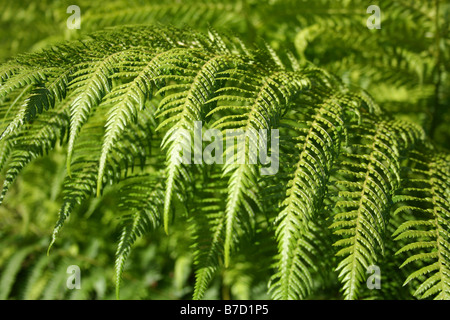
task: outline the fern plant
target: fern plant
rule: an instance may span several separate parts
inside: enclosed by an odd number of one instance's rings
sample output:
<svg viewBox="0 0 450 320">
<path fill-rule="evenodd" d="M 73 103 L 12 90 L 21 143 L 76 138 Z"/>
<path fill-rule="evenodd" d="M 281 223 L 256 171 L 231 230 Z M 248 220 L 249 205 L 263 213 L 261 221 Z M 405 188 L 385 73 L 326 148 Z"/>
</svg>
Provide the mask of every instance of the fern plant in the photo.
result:
<svg viewBox="0 0 450 320">
<path fill-rule="evenodd" d="M 218 273 L 223 275 L 223 297 L 237 296 L 249 298 L 253 284 L 264 283 L 263 292 L 273 299 L 299 299 L 320 297 L 321 289 L 327 288 L 347 299 L 368 298 L 393 298 L 407 284 L 406 297 L 449 299 L 450 294 L 449 253 L 449 228 L 450 154 L 429 136 L 430 130 L 390 112 L 377 104 L 370 95 L 322 68 L 305 62 L 308 47 L 301 46 L 301 36 L 311 41 L 304 28 L 297 36 L 297 53 L 283 53 L 264 41 L 251 46 L 248 41 L 210 29 L 206 32 L 160 25 L 142 26 L 115 27 L 31 53 L 19 55 L 0 66 L 1 159 L 4 181 L 1 199 L 8 203 L 8 191 L 21 174 L 37 158 L 63 150 L 66 154 L 62 201 L 47 253 L 52 256 L 64 226 L 82 204 L 111 193 L 115 194 L 113 208 L 121 218 L 121 230 L 116 250 L 115 271 L 116 298 L 120 296 L 122 277 L 133 246 L 140 238 L 163 230 L 167 239 L 177 238 L 174 231 L 181 226 L 189 239 L 195 276 L 192 298 L 203 299 Z M 199 122 L 203 130 L 216 129 L 225 137 L 231 131 L 258 133 L 265 129 L 271 137 L 279 133 L 278 151 L 272 139 L 268 153 L 279 162 L 278 172 L 267 175 L 267 163 L 217 161 L 212 163 L 194 160 L 192 164 L 181 163 L 181 159 L 191 154 L 179 151 L 198 148 L 192 138 Z M 395 283 L 383 281 L 382 290 L 370 291 L 364 288 L 371 265 L 379 265 L 383 277 L 398 279 Z M 253 159 L 251 136 L 225 149 L 225 154 L 246 150 L 245 160 Z M 266 5 L 270 8 L 292 6 L 290 1 L 276 1 Z M 218 150 L 229 143 L 223 138 L 215 141 L 216 160 Z M 11 260 L 16 267 L 29 252 L 24 249 L 22 255 Z M 265 31 L 269 34 L 281 32 L 281 28 Z M 18 269 L 6 267 L 8 273 Z"/>
</svg>

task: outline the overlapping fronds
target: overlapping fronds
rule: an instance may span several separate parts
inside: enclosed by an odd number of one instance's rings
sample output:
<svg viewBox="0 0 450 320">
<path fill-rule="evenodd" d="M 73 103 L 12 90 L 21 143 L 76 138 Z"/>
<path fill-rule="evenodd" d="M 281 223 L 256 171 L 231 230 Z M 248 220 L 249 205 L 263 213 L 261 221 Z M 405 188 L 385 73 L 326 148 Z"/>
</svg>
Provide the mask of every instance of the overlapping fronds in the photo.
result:
<svg viewBox="0 0 450 320">
<path fill-rule="evenodd" d="M 395 122 L 387 122 L 378 119 L 374 121 L 367 117 L 359 126 L 350 128 L 351 136 L 338 161 L 340 165 L 332 183 L 338 188 L 335 203 L 335 213 L 331 227 L 339 238 L 334 245 L 342 248 L 336 254 L 343 257 L 337 268 L 340 273 L 341 282 L 345 283 L 343 287 L 345 298 L 356 299 L 359 285 L 364 282 L 366 270 L 377 262 L 377 255 L 384 252 L 386 225 L 389 220 L 389 210 L 392 204 L 392 194 L 399 188 L 400 180 L 400 158 L 410 146 L 421 139 L 421 132 L 419 128 L 411 127 L 407 124 Z"/>
<path fill-rule="evenodd" d="M 448 300 L 450 296 L 450 267 L 449 218 L 450 214 L 449 209 L 449 186 L 450 176 L 448 155 L 424 149 L 411 152 L 409 159 L 408 173 L 403 183 L 404 185 L 402 192 L 395 196 L 395 202 L 403 204 L 396 209 L 396 214 L 401 215 L 405 221 L 395 231 L 396 240 L 402 241 L 403 247 L 396 252 L 403 257 L 408 254 L 401 267 L 412 264 L 415 271 L 409 275 L 403 284 L 414 283 L 414 296 L 422 299 L 431 297 Z M 427 151 L 432 154 L 426 154 Z"/>
<path fill-rule="evenodd" d="M 138 238 L 161 226 L 170 238 L 170 225 L 177 221 L 187 224 L 192 243 L 195 272 L 194 298 L 202 299 L 218 270 L 224 269 L 251 282 L 250 268 L 243 260 L 241 247 L 255 241 L 261 250 L 264 273 L 271 297 L 277 299 L 309 298 L 318 287 L 335 286 L 339 279 L 344 298 L 358 298 L 369 267 L 382 260 L 386 244 L 392 241 L 388 226 L 394 205 L 398 206 L 395 215 L 406 213 L 414 217 L 398 227 L 394 237 L 415 241 L 397 249 L 403 255 L 420 248 L 427 251 L 407 257 L 404 265 L 417 263 L 419 269 L 405 279 L 406 283 L 419 284 L 415 295 L 422 297 L 448 298 L 449 292 L 449 202 L 449 160 L 444 151 L 418 157 L 418 152 L 424 145 L 433 150 L 424 130 L 414 123 L 392 118 L 363 90 L 355 90 L 321 68 L 305 66 L 292 55 L 287 58 L 269 45 L 248 47 L 234 37 L 222 35 L 212 29 L 207 33 L 161 26 L 130 26 L 110 29 L 38 52 L 21 55 L 0 66 L 1 166 L 6 169 L 2 198 L 23 169 L 33 160 L 53 151 L 58 140 L 66 153 L 66 171 L 63 186 L 63 201 L 49 247 L 56 245 L 57 236 L 76 207 L 93 197 L 101 197 L 112 186 L 119 188 L 118 206 L 125 213 L 116 256 L 116 294 L 118 298 L 126 260 Z M 329 257 L 329 262 L 320 261 L 321 256 Z M 258 253 L 248 259 L 257 261 Z M 125 11 L 121 19 L 128 19 Z"/>
<path fill-rule="evenodd" d="M 361 0 L 342 1 L 326 0 L 307 0 L 303 1 L 281 0 L 224 0 L 220 1 L 196 0 L 165 0 L 148 2 L 137 0 L 130 1 L 112 0 L 105 3 L 83 0 L 76 2 L 81 11 L 81 29 L 69 30 L 66 25 L 69 14 L 65 12 L 70 3 L 64 0 L 35 2 L 28 0 L 19 3 L 3 0 L 1 4 L 4 9 L 0 18 L 3 23 L 1 39 L 16 38 L 11 42 L 6 42 L 0 53 L 0 57 L 8 58 L 17 53 L 40 47 L 42 43 L 75 38 L 102 28 L 120 25 L 160 23 L 181 27 L 188 25 L 204 31 L 209 25 L 222 31 L 231 31 L 240 35 L 246 43 L 267 42 L 281 50 L 287 49 L 297 54 L 301 64 L 312 62 L 338 74 L 346 83 L 360 86 L 368 90 L 393 111 L 413 118 L 427 129 L 433 137 L 441 139 L 442 134 L 448 137 L 444 121 L 440 119 L 449 97 L 445 89 L 448 84 L 445 74 L 449 67 L 449 40 L 448 4 L 441 0 L 418 3 L 403 1 L 382 0 L 372 4 L 380 8 L 380 29 L 371 30 L 367 29 L 367 22 L 373 22 L 367 3 Z"/>
<path fill-rule="evenodd" d="M 334 95 L 331 93 L 320 98 L 311 105 L 301 106 L 305 108 L 312 108 L 311 112 L 305 114 L 304 122 L 307 126 L 294 127 L 296 144 L 294 148 L 298 148 L 297 162 L 293 168 L 286 186 L 286 196 L 281 203 L 281 209 L 276 220 L 277 228 L 276 234 L 279 245 L 280 256 L 278 266 L 279 287 L 274 292 L 274 297 L 285 299 L 296 298 L 301 291 L 301 296 L 306 296 L 307 291 L 302 288 L 311 288 L 311 278 L 304 272 L 309 269 L 298 261 L 306 256 L 302 251 L 294 252 L 301 249 L 299 242 L 308 231 L 310 222 L 316 217 L 322 206 L 322 201 L 329 176 L 329 171 L 340 147 L 341 140 L 345 130 L 345 123 L 344 116 L 346 109 L 351 110 L 348 106 L 345 96 Z M 303 281 L 302 286 L 297 283 Z"/>
<path fill-rule="evenodd" d="M 125 263 L 133 245 L 137 238 L 142 236 L 159 226 L 161 218 L 160 212 L 163 206 L 162 201 L 163 197 L 161 185 L 154 181 L 151 181 L 148 176 L 143 175 L 141 176 L 133 176 L 128 178 L 121 183 L 120 190 L 120 201 L 119 205 L 124 214 L 122 221 L 122 231 L 116 254 L 116 296 L 119 298 L 120 285 Z"/>
</svg>

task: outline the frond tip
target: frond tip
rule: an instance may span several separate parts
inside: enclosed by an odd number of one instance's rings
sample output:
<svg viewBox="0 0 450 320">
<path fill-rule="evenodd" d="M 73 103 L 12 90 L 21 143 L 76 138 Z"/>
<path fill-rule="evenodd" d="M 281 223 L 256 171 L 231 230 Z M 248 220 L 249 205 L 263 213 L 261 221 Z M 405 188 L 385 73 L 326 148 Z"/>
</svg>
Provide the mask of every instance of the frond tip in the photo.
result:
<svg viewBox="0 0 450 320">
<path fill-rule="evenodd" d="M 160 213 L 162 205 L 162 191 L 161 186 L 153 181 L 150 176 L 143 175 L 141 176 L 135 176 L 128 178 L 121 183 L 119 206 L 123 212 L 122 231 L 116 253 L 116 260 L 115 264 L 116 276 L 116 298 L 119 299 L 120 295 L 121 280 L 126 261 L 133 245 L 138 238 L 144 236 L 145 234 L 159 226 L 161 218 Z"/>
</svg>

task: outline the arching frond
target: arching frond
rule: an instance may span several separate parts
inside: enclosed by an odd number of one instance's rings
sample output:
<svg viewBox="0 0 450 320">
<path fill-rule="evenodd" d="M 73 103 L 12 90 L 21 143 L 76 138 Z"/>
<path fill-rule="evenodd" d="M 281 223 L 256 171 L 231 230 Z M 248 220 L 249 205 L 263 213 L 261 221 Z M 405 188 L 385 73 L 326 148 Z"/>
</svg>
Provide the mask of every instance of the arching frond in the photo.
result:
<svg viewBox="0 0 450 320">
<path fill-rule="evenodd" d="M 450 266 L 449 243 L 448 239 L 450 222 L 449 201 L 449 181 L 450 174 L 448 156 L 429 150 L 425 150 L 432 153 L 431 157 L 420 151 L 411 152 L 409 160 L 409 173 L 403 184 L 401 192 L 395 198 L 395 202 L 404 204 L 397 209 L 396 213 L 406 220 L 398 228 L 394 234 L 396 240 L 403 240 L 407 242 L 395 253 L 403 255 L 409 254 L 400 267 L 412 264 L 415 270 L 405 280 L 404 285 L 410 284 L 414 287 L 414 295 L 422 299 L 431 297 L 448 300 L 450 293 Z"/>
<path fill-rule="evenodd" d="M 384 252 L 386 225 L 389 219 L 389 209 L 392 204 L 392 197 L 394 193 L 400 187 L 400 157 L 421 138 L 421 132 L 417 129 L 408 130 L 404 123 L 374 121 L 367 117 L 362 124 L 352 130 L 352 138 L 339 160 L 341 165 L 338 171 L 338 175 L 333 183 L 337 188 L 335 207 L 334 221 L 331 227 L 339 238 L 334 245 L 342 248 L 336 254 L 343 257 L 337 268 L 342 282 L 345 297 L 349 299 L 357 298 L 359 288 L 368 267 L 376 263 L 378 255 Z M 407 130 L 409 137 L 404 135 L 403 130 Z"/>
</svg>

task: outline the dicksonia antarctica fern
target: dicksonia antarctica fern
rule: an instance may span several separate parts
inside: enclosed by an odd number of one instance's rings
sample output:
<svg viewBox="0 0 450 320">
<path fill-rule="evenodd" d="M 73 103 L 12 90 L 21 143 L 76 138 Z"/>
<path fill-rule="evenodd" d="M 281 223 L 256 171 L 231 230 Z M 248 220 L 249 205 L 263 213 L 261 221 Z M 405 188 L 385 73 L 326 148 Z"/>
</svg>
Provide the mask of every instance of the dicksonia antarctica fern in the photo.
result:
<svg viewBox="0 0 450 320">
<path fill-rule="evenodd" d="M 0 66 L 1 164 L 5 173 L 2 200 L 22 169 L 35 159 L 53 151 L 59 142 L 65 147 L 67 173 L 63 183 L 64 198 L 49 247 L 57 246 L 59 234 L 76 206 L 93 197 L 100 197 L 111 185 L 119 186 L 118 209 L 123 210 L 122 229 L 116 253 L 116 289 L 119 296 L 125 262 L 136 239 L 161 226 L 170 238 L 172 224 L 183 216 L 191 237 L 196 281 L 193 298 L 201 299 L 217 272 L 242 262 L 240 254 L 253 245 L 266 254 L 263 259 L 249 255 L 249 259 L 260 259 L 268 273 L 268 293 L 275 299 L 309 298 L 317 288 L 316 278 L 322 264 L 335 269 L 344 298 L 360 298 L 368 267 L 384 261 L 385 252 L 394 248 L 398 255 L 407 255 L 401 267 L 415 266 L 404 282 L 413 284 L 416 297 L 448 298 L 450 294 L 449 218 L 450 164 L 448 153 L 432 145 L 424 130 L 415 123 L 395 118 L 378 106 L 365 91 L 350 88 L 324 69 L 301 63 L 291 54 L 282 57 L 268 45 L 249 47 L 234 37 L 222 35 L 212 29 L 207 33 L 162 26 L 129 26 L 110 29 L 32 53 L 19 55 Z M 195 132 L 200 121 L 203 130 L 216 129 L 224 134 L 236 130 L 258 133 L 265 129 L 269 135 L 279 134 L 279 153 L 272 144 L 269 152 L 280 162 L 277 174 L 263 174 L 264 163 L 180 163 L 180 150 L 194 150 L 195 146 L 191 138 L 178 132 Z M 233 150 L 250 150 L 251 139 L 238 140 Z M 24 249 L 14 259 L 23 259 L 29 252 Z M 396 229 L 393 233 L 391 223 L 399 222 Z M 319 261 L 329 255 L 330 261 Z M 248 152 L 246 159 L 255 156 Z M 225 139 L 216 143 L 225 145 Z"/>
</svg>

